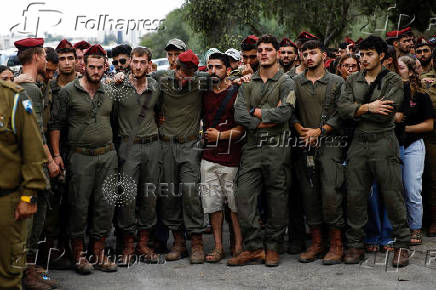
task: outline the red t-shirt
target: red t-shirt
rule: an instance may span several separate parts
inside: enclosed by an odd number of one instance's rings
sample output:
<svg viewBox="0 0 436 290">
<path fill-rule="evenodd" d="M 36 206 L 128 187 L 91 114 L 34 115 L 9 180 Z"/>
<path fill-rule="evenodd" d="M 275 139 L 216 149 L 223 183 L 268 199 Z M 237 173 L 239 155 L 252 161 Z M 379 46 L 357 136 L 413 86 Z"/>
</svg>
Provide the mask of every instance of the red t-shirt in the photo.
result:
<svg viewBox="0 0 436 290">
<path fill-rule="evenodd" d="M 218 143 L 214 142 L 210 142 L 205 147 L 202 156 L 203 159 L 229 167 L 238 167 L 240 162 L 241 154 L 242 140 L 239 139 L 241 138 L 230 140 L 219 140 Z M 206 131 L 212 124 L 217 112 L 232 86 L 231 85 L 228 89 L 217 94 L 212 90 L 206 92 L 203 96 L 203 111 L 204 131 Z M 227 104 L 218 123 L 215 128 L 220 131 L 226 131 L 237 126 L 234 117 L 234 110 L 233 106 L 237 96 L 238 91 L 235 87 L 234 90 L 233 96 Z"/>
</svg>

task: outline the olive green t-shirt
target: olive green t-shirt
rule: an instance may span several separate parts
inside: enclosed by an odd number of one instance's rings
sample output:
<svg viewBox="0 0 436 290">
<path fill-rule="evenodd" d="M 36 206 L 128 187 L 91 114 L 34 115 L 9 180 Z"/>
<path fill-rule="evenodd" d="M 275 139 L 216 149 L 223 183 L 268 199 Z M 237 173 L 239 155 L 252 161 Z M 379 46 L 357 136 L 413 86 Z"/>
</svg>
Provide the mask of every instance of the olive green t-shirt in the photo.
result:
<svg viewBox="0 0 436 290">
<path fill-rule="evenodd" d="M 54 101 L 54 105 L 49 126 L 49 130 L 68 130 L 68 145 L 73 146 L 91 148 L 103 147 L 112 143 L 112 129 L 111 124 L 112 100 L 105 91 L 101 84 L 92 100 L 86 91 L 80 84 L 80 79 L 75 79 L 59 91 L 59 95 Z"/>
<path fill-rule="evenodd" d="M 126 77 L 122 84 L 118 85 L 111 85 L 115 91 L 119 90 L 123 90 L 123 97 L 115 101 L 114 102 L 115 113 L 117 117 L 119 128 L 118 136 L 123 137 L 129 137 L 132 132 L 137 129 L 135 137 L 147 137 L 158 134 L 158 128 L 155 120 L 154 109 L 158 102 L 160 90 L 159 89 L 158 84 L 153 78 L 149 77 L 147 79 L 147 87 L 142 94 L 138 94 L 135 88 Z M 141 119 L 140 123 L 138 123 L 140 113 L 144 104 L 146 104 L 144 115 Z"/>
</svg>

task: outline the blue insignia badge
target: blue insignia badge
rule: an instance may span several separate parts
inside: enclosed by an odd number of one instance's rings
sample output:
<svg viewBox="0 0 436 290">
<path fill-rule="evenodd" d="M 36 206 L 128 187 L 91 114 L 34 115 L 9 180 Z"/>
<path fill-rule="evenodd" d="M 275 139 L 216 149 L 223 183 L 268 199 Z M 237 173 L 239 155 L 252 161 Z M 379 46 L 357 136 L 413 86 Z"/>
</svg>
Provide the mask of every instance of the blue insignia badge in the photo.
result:
<svg viewBox="0 0 436 290">
<path fill-rule="evenodd" d="M 24 100 L 23 99 L 22 104 L 26 112 L 27 111 L 28 113 L 32 113 L 32 104 L 31 100 Z"/>
</svg>

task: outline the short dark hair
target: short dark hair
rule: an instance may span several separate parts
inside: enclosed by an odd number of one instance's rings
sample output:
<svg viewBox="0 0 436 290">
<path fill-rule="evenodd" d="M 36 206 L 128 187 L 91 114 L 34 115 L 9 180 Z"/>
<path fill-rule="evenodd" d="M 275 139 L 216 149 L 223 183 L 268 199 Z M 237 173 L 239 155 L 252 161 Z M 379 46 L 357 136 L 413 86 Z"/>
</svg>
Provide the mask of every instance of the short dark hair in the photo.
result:
<svg viewBox="0 0 436 290">
<path fill-rule="evenodd" d="M 86 65 L 88 62 L 88 58 L 93 58 L 106 60 L 106 57 L 104 55 L 100 54 L 85 54 L 84 57 L 84 61 Z"/>
<path fill-rule="evenodd" d="M 310 40 L 306 42 L 305 42 L 302 47 L 301 50 L 303 52 L 306 50 L 313 49 L 317 49 L 318 47 L 321 51 L 322 52 L 327 52 L 326 48 L 325 47 L 321 41 L 317 40 Z"/>
<path fill-rule="evenodd" d="M 365 50 L 374 49 L 379 54 L 383 53 L 387 54 L 387 44 L 385 40 L 384 40 L 380 37 L 371 35 L 364 39 L 359 45 L 359 50 Z"/>
<path fill-rule="evenodd" d="M 117 46 L 112 49 L 112 58 L 117 56 L 121 54 L 125 54 L 129 56 L 131 55 L 132 49 L 129 45 L 125 44 L 124 44 Z"/>
<path fill-rule="evenodd" d="M 0 65 L 0 73 L 2 73 L 4 71 L 8 70 L 12 72 L 13 74 L 13 72 L 9 67 L 4 65 Z"/>
<path fill-rule="evenodd" d="M 277 38 L 269 34 L 268 34 L 260 37 L 256 44 L 256 48 L 262 43 L 271 43 L 276 50 L 279 50 L 280 46 L 279 42 L 278 42 Z"/>
<path fill-rule="evenodd" d="M 19 61 L 21 65 L 23 65 L 31 63 L 34 54 L 43 54 L 43 50 L 44 51 L 42 47 L 36 47 L 32 48 L 29 48 L 23 51 L 19 51 L 17 55 Z"/>
<path fill-rule="evenodd" d="M 210 60 L 213 59 L 217 59 L 222 61 L 226 68 L 230 67 L 230 61 L 229 56 L 225 55 L 227 54 L 219 53 L 214 53 L 210 55 L 208 59 Z"/>
<path fill-rule="evenodd" d="M 55 49 L 51 47 L 45 47 L 44 49 L 46 53 L 46 58 L 47 62 L 50 62 L 54 64 L 58 64 L 59 62 L 58 54 L 57 54 Z"/>
<path fill-rule="evenodd" d="M 147 55 L 148 61 L 151 61 L 152 57 L 152 52 L 149 48 L 143 47 L 137 47 L 133 49 L 130 55 L 131 59 L 134 56 L 139 56 Z"/>
</svg>

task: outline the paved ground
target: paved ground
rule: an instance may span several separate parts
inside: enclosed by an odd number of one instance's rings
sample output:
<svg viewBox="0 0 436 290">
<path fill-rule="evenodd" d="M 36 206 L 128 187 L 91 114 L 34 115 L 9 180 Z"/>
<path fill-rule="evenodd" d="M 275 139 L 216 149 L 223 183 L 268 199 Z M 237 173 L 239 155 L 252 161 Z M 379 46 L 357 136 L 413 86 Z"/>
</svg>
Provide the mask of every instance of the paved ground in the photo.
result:
<svg viewBox="0 0 436 290">
<path fill-rule="evenodd" d="M 381 253 L 377 255 L 367 255 L 367 260 L 360 265 L 345 265 L 323 266 L 320 261 L 308 264 L 301 264 L 296 260 L 297 256 L 284 254 L 281 265 L 276 268 L 268 268 L 263 265 L 256 265 L 240 267 L 227 267 L 225 260 L 218 264 L 190 265 L 188 259 L 155 265 L 145 264 L 138 264 L 128 268 L 121 268 L 115 273 L 104 273 L 97 271 L 88 276 L 80 276 L 72 271 L 49 271 L 52 277 L 59 281 L 63 289 L 206 289 L 256 289 L 265 288 L 310 289 L 318 288 L 333 289 L 341 288 L 346 289 L 436 289 L 436 238 L 424 238 L 424 245 L 414 248 L 410 266 L 400 269 L 392 268 L 390 259 L 386 267 L 386 255 Z M 205 251 L 211 251 L 213 239 L 211 235 L 205 235 Z"/>
</svg>

